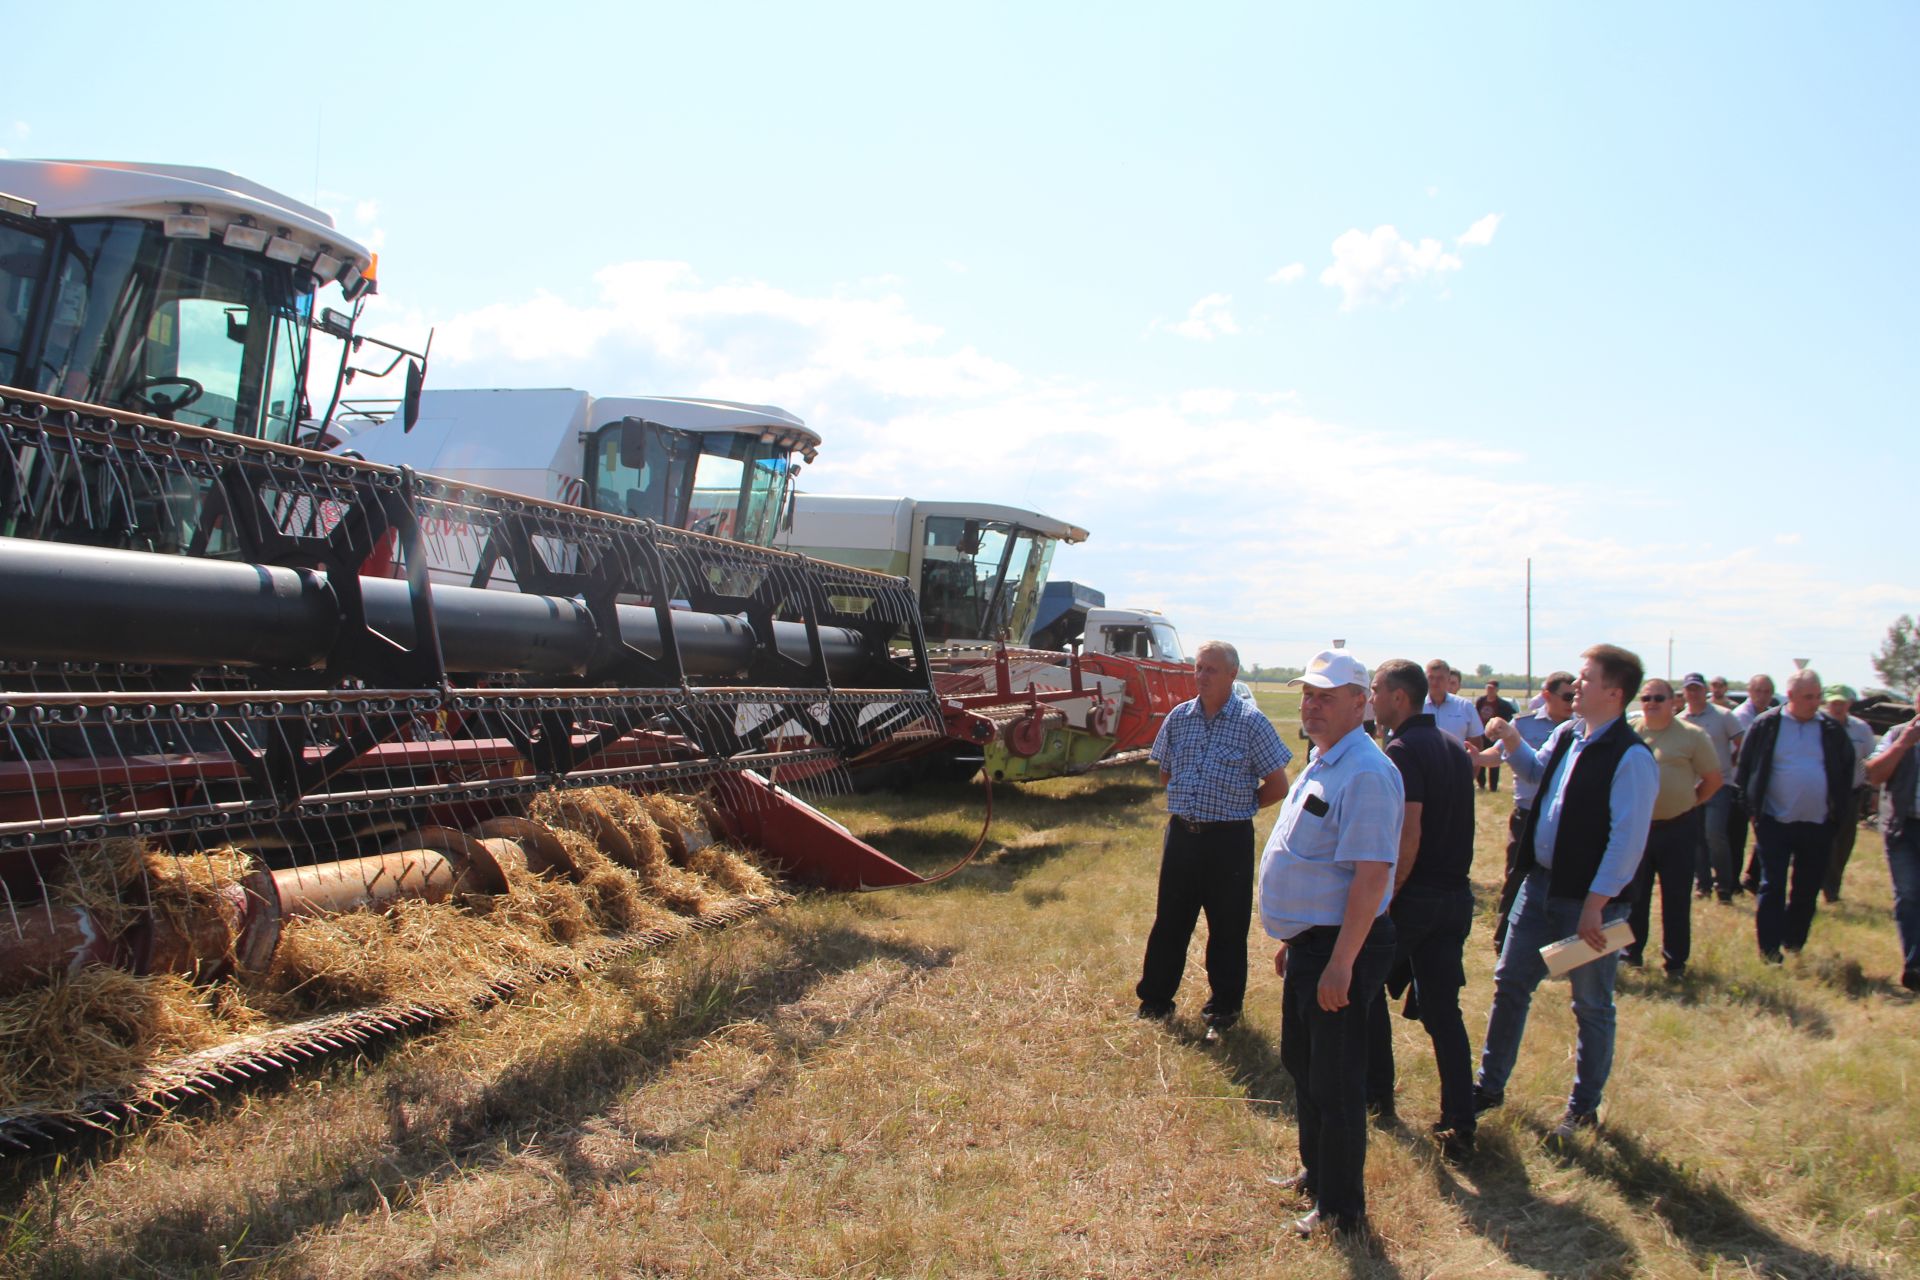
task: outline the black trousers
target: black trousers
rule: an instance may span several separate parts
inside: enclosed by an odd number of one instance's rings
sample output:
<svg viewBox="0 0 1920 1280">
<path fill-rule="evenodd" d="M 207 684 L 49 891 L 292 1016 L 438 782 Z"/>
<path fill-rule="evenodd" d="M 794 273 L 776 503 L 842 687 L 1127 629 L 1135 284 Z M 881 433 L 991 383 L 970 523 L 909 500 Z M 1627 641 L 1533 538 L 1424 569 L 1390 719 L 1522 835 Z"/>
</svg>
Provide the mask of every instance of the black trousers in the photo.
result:
<svg viewBox="0 0 1920 1280">
<path fill-rule="evenodd" d="M 1377 917 L 1353 965 L 1348 1005 L 1331 1013 L 1320 1008 L 1317 989 L 1339 933 L 1336 926 L 1317 927 L 1288 939 L 1280 1049 L 1282 1062 L 1294 1082 L 1301 1158 L 1307 1185 L 1323 1217 L 1342 1227 L 1357 1226 L 1365 1215 L 1364 1169 L 1367 1137 L 1366 1092 L 1369 1018 L 1383 998 L 1383 985 L 1395 950 L 1395 930 L 1389 915 Z"/>
<path fill-rule="evenodd" d="M 1840 900 L 1843 875 L 1855 846 L 1858 828 L 1861 821 L 1874 811 L 1872 801 L 1874 787 L 1864 785 L 1854 789 L 1852 811 L 1843 815 L 1835 828 L 1835 840 L 1823 886 L 1823 894 L 1830 903 Z"/>
<path fill-rule="evenodd" d="M 1475 767 L 1476 786 L 1496 792 L 1500 790 L 1500 770 L 1498 766 L 1491 767 Z"/>
<path fill-rule="evenodd" d="M 1662 926 L 1662 957 L 1667 973 L 1683 972 L 1690 958 L 1690 919 L 1692 892 L 1703 819 L 1702 810 L 1698 807 L 1676 818 L 1651 824 L 1644 854 L 1632 886 L 1633 902 L 1628 915 L 1635 939 L 1625 950 L 1622 959 L 1631 964 L 1641 963 L 1650 936 L 1652 896 L 1657 882 L 1661 900 Z"/>
<path fill-rule="evenodd" d="M 1761 814 L 1754 819 L 1755 850 L 1760 864 L 1760 885 L 1756 902 L 1756 939 L 1761 953 L 1772 954 L 1783 947 L 1797 950 L 1806 945 L 1834 841 L 1832 822 L 1781 822 Z"/>
<path fill-rule="evenodd" d="M 1171 1007 L 1182 980 L 1189 943 L 1200 913 L 1205 912 L 1208 933 L 1205 961 L 1211 995 L 1205 1010 L 1210 1021 L 1223 1025 L 1232 1023 L 1241 1013 L 1248 976 L 1248 942 L 1253 896 L 1254 833 L 1252 820 L 1208 825 L 1196 833 L 1170 818 L 1164 840 L 1155 919 L 1149 935 L 1137 995 L 1145 1006 Z"/>
<path fill-rule="evenodd" d="M 1433 1046 L 1440 1084 L 1440 1125 L 1468 1135 L 1475 1129 L 1471 1048 L 1458 1000 L 1465 982 L 1463 951 L 1472 926 L 1474 902 L 1471 888 L 1464 885 L 1452 890 L 1435 890 L 1408 885 L 1395 894 L 1390 910 L 1397 938 L 1393 969 L 1406 962 L 1411 972 L 1414 1005 Z M 1395 1078 L 1389 998 L 1377 1000 L 1369 1019 L 1368 1099 L 1378 1102 L 1392 1098 Z"/>
</svg>

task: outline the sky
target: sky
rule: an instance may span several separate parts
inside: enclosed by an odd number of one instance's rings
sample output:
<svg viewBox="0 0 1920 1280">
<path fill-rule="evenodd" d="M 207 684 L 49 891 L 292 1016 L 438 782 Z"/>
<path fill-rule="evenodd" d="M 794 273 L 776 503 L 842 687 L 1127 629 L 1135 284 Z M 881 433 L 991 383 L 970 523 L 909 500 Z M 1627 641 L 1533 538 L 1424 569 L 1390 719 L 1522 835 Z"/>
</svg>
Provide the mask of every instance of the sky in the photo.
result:
<svg viewBox="0 0 1920 1280">
<path fill-rule="evenodd" d="M 1232 640 L 1247 664 L 1300 665 L 1337 636 L 1368 662 L 1396 656 L 1527 670 L 1526 566 L 1532 562 L 1532 670 L 1569 666 L 1599 640 L 1634 648 L 1654 674 L 1783 672 L 1805 657 L 1830 680 L 1877 684 L 1869 660 L 1898 614 L 1920 612 L 1920 560 L 1898 499 L 1920 465 L 1920 268 L 1910 218 L 1920 201 L 1920 5 L 1650 5 L 588 5 L 557 0 L 541 6 L 332 4 L 323 11 L 204 3 L 163 20 L 192 28 L 157 61 L 151 6 L 14 7 L 0 154 L 192 163 L 228 169 L 324 208 L 382 259 L 365 329 L 411 345 L 435 334 L 428 386 L 576 386 L 598 394 L 701 395 L 782 405 L 826 437 L 807 490 L 998 502 L 1037 509 L 1092 530 L 1053 567 L 1119 604 L 1164 609 L 1186 637 Z"/>
</svg>

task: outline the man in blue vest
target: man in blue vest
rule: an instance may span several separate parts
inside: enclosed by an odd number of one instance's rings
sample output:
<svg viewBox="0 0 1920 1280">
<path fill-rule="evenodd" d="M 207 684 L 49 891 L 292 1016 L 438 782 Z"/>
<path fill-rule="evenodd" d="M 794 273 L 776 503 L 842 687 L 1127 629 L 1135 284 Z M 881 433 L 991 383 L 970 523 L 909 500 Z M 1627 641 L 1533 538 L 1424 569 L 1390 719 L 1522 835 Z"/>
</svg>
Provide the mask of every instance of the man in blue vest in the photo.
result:
<svg viewBox="0 0 1920 1280">
<path fill-rule="evenodd" d="M 1488 736 L 1501 741 L 1515 775 L 1537 783 L 1536 801 L 1526 819 L 1509 877 L 1512 899 L 1475 1092 L 1477 1112 L 1499 1105 L 1518 1053 L 1534 989 L 1548 972 L 1539 948 L 1576 934 L 1597 951 L 1606 951 L 1605 926 L 1629 915 L 1634 879 L 1645 848 L 1658 787 L 1658 763 L 1622 714 L 1644 677 L 1642 660 L 1624 648 L 1604 643 L 1587 649 L 1575 688 L 1572 718 L 1554 730 L 1537 754 L 1507 720 L 1488 725 Z M 1550 1135 L 1552 1142 L 1569 1142 L 1578 1130 L 1596 1127 L 1614 1051 L 1616 950 L 1570 970 L 1572 1005 L 1577 1025 L 1575 1078 L 1563 1116 Z"/>
<path fill-rule="evenodd" d="M 1894 890 L 1894 912 L 1903 955 L 1902 984 L 1909 990 L 1920 991 L 1920 749 L 1920 714 L 1902 726 L 1888 732 L 1865 768 L 1868 783 L 1882 787 L 1880 819 Z M 1920 691 L 1916 691 L 1915 710 L 1920 713 Z"/>
</svg>

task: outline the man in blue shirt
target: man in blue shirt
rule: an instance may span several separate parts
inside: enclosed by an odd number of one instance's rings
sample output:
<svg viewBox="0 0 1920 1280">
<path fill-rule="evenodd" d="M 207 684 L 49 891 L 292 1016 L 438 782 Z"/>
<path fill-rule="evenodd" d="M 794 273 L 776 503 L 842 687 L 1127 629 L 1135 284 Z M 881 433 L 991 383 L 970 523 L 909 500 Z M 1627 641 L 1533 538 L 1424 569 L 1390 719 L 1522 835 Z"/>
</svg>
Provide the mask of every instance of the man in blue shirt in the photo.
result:
<svg viewBox="0 0 1920 1280">
<path fill-rule="evenodd" d="M 1159 878 L 1156 911 L 1137 988 L 1140 1018 L 1169 1019 L 1183 974 L 1189 942 L 1201 911 L 1207 916 L 1208 937 L 1205 958 L 1211 997 L 1202 1010 L 1211 1043 L 1240 1018 L 1247 979 L 1247 938 L 1252 911 L 1253 818 L 1258 809 L 1281 801 L 1288 791 L 1286 768 L 1293 755 L 1255 703 L 1233 695 L 1239 655 L 1231 645 L 1209 640 L 1195 652 L 1196 698 L 1177 706 L 1163 722 L 1150 753 L 1167 788 L 1168 821 Z"/>
<path fill-rule="evenodd" d="M 1395 927 L 1388 913 L 1404 815 L 1405 793 L 1399 771 L 1363 729 L 1369 690 L 1368 669 L 1347 653 L 1326 650 L 1315 657 L 1302 677 L 1288 683 L 1302 686 L 1302 727 L 1316 749 L 1283 806 L 1262 858 L 1259 905 L 1264 929 L 1281 942 L 1274 963 L 1284 982 L 1280 1058 L 1294 1081 L 1302 1170 L 1280 1183 L 1311 1195 L 1315 1208 L 1294 1225 L 1303 1236 L 1324 1228 L 1355 1235 L 1365 1228 L 1366 1090 L 1369 1014 L 1381 995 L 1395 947 Z"/>
<path fill-rule="evenodd" d="M 1602 644 L 1585 651 L 1572 705 L 1574 717 L 1554 730 L 1538 754 L 1508 721 L 1496 721 L 1487 731 L 1504 745 L 1514 774 L 1538 787 L 1509 879 L 1518 880 L 1507 922 L 1507 934 L 1495 972 L 1495 993 L 1483 1049 L 1475 1103 L 1479 1112 L 1500 1104 L 1521 1043 L 1533 991 L 1548 972 L 1539 948 L 1575 934 L 1596 950 L 1605 950 L 1604 926 L 1629 915 L 1633 881 L 1645 847 L 1658 788 L 1658 763 L 1621 713 L 1645 676 L 1640 658 L 1623 648 Z M 1569 1141 L 1577 1130 L 1596 1126 L 1615 1046 L 1614 986 L 1619 956 L 1615 950 L 1569 971 L 1577 1027 L 1575 1078 L 1564 1115 L 1549 1137 L 1555 1142 Z"/>
<path fill-rule="evenodd" d="M 1755 854 L 1760 867 L 1755 916 L 1757 946 L 1768 963 L 1782 963 L 1782 950 L 1799 952 L 1807 940 L 1834 843 L 1834 822 L 1851 820 L 1855 750 L 1844 728 L 1820 712 L 1822 689 L 1818 674 L 1803 668 L 1787 681 L 1787 705 L 1755 715 L 1742 747 L 1738 769 L 1739 787 L 1752 816 Z"/>
</svg>

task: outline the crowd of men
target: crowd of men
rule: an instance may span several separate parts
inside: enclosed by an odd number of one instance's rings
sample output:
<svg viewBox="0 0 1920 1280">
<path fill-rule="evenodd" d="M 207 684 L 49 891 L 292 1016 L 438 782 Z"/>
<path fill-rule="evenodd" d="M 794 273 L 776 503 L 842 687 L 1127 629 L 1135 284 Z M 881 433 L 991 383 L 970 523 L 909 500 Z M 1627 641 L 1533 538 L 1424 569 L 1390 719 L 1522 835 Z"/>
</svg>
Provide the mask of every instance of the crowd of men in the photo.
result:
<svg viewBox="0 0 1920 1280">
<path fill-rule="evenodd" d="M 1806 946 L 1819 900 L 1838 901 L 1858 822 L 1877 787 L 1907 989 L 1920 987 L 1920 716 L 1878 738 L 1851 710 L 1855 692 L 1802 669 L 1787 680 L 1782 704 L 1768 675 L 1755 676 L 1741 705 L 1731 705 L 1723 678 L 1648 679 L 1637 655 L 1608 643 L 1587 649 L 1578 672 L 1554 671 L 1523 713 L 1490 681 L 1476 702 L 1459 695 L 1459 674 L 1446 662 L 1383 661 L 1372 673 L 1348 652 L 1321 652 L 1297 680 L 1309 762 L 1289 783 L 1291 753 L 1254 703 L 1232 694 L 1239 656 L 1229 644 L 1208 641 L 1196 658 L 1198 697 L 1170 713 L 1153 747 L 1169 807 L 1156 913 L 1137 990 L 1141 1018 L 1171 1018 L 1192 930 L 1207 915 L 1205 1038 L 1215 1042 L 1239 1020 L 1248 978 L 1244 943 L 1256 901 L 1282 983 L 1281 1059 L 1296 1085 L 1300 1170 L 1271 1180 L 1308 1201 L 1298 1233 L 1364 1231 L 1367 1122 L 1396 1123 L 1390 1000 L 1422 1024 L 1433 1046 L 1441 1094 L 1433 1138 L 1448 1161 L 1472 1158 L 1478 1116 L 1502 1104 L 1537 985 L 1552 972 L 1568 977 L 1576 1026 L 1572 1088 L 1549 1142 L 1566 1143 L 1597 1125 L 1614 1054 L 1617 967 L 1645 965 L 1656 887 L 1662 912 L 1658 954 L 1669 979 L 1683 979 L 1690 961 L 1692 901 L 1753 893 L 1756 948 L 1774 965 Z M 1471 882 L 1476 788 L 1498 792 L 1502 767 L 1513 779 L 1490 1011 L 1476 1072 L 1460 1002 L 1475 902 Z M 1253 816 L 1276 802 L 1281 810 L 1255 869 Z"/>
</svg>

